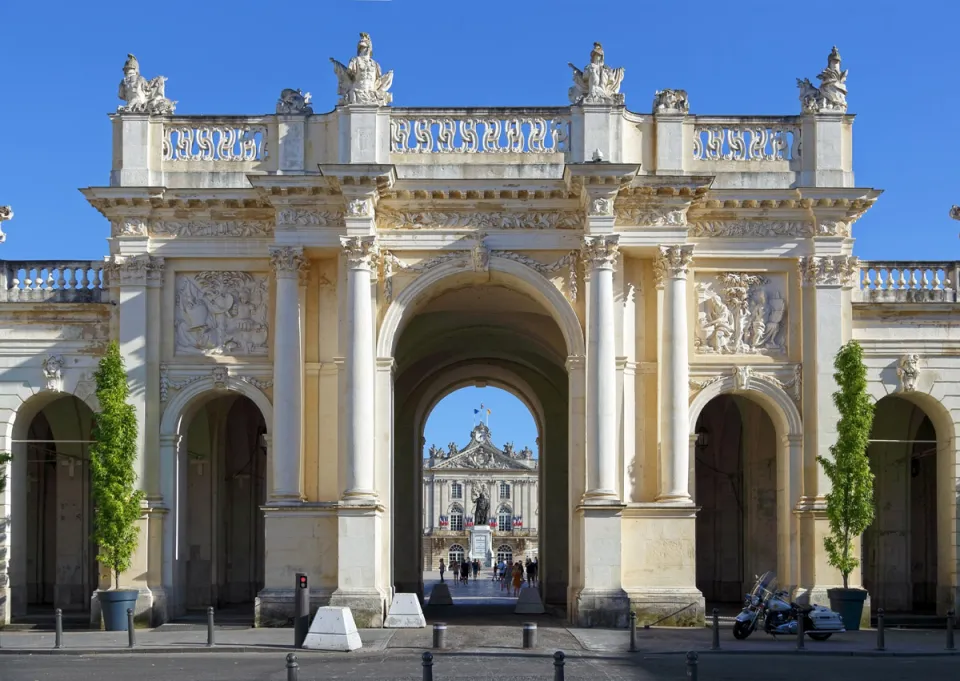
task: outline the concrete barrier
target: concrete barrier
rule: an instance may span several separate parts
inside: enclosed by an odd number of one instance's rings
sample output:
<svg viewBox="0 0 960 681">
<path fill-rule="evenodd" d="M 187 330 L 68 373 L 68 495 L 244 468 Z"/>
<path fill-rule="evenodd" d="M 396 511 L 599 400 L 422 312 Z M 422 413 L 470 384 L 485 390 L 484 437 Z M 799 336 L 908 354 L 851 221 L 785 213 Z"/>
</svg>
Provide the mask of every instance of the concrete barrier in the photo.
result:
<svg viewBox="0 0 960 681">
<path fill-rule="evenodd" d="M 521 589 L 515 608 L 515 614 L 543 614 L 545 610 L 541 600 L 540 594 L 538 589 L 531 587 Z"/>
<path fill-rule="evenodd" d="M 429 601 L 429 606 L 452 606 L 453 602 L 449 588 L 446 583 L 441 582 L 436 584 L 432 589 Z"/>
<path fill-rule="evenodd" d="M 345 607 L 319 607 L 303 643 L 304 649 L 339 651 L 351 651 L 362 648 L 362 644 L 350 609 Z"/>
<path fill-rule="evenodd" d="M 426 622 L 416 594 L 412 593 L 397 593 L 394 597 L 387 617 L 384 623 L 384 628 L 422 628 L 426 626 Z"/>
</svg>

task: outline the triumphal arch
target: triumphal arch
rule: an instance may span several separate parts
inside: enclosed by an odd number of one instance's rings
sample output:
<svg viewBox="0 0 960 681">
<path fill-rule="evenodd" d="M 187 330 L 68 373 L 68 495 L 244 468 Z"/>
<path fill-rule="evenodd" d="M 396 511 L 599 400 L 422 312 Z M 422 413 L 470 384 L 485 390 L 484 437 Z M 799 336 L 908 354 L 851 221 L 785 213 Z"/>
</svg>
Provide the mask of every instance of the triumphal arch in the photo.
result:
<svg viewBox="0 0 960 681">
<path fill-rule="evenodd" d="M 59 607 L 95 616 L 99 573 L 88 531 L 91 513 L 86 455 L 95 400 L 92 373 L 107 341 L 120 341 L 140 425 L 138 475 L 145 494 L 139 552 L 122 582 L 141 591 L 137 616 L 158 624 L 207 605 L 247 607 L 260 625 L 285 624 L 293 611 L 293 573 L 308 572 L 313 603 L 349 605 L 360 626 L 381 626 L 394 592 L 422 592 L 423 426 L 432 405 L 455 388 L 479 383 L 505 387 L 529 405 L 539 429 L 537 512 L 542 597 L 580 625 L 624 625 L 632 608 L 642 622 L 702 622 L 706 602 L 737 601 L 757 571 L 776 569 L 781 582 L 818 598 L 841 580 L 824 555 L 826 477 L 816 461 L 836 440 L 833 359 L 841 344 L 854 337 L 864 346 L 878 414 L 870 451 L 877 478 L 878 520 L 862 540 L 863 567 L 852 578 L 869 589 L 874 607 L 943 612 L 958 605 L 957 447 L 960 365 L 956 262 L 862 262 L 852 255 L 856 222 L 881 194 L 856 182 L 846 76 L 835 48 L 815 84 L 802 79 L 797 112 L 782 116 L 720 116 L 692 113 L 697 90 L 634 93 L 637 113 L 624 107 L 625 70 L 608 66 L 599 43 L 573 67 L 568 105 L 550 108 L 424 109 L 391 106 L 411 73 L 393 74 L 373 59 L 370 37 L 362 34 L 355 58 L 335 64 L 340 100 L 333 111 L 317 114 L 302 89 L 282 89 L 274 115 L 194 116 L 177 114 L 176 87 L 129 57 L 122 70 L 109 185 L 81 190 L 112 228 L 108 256 L 96 262 L 3 262 L 0 406 L 2 449 L 12 454 L 0 507 L 0 604 L 5 622 L 37 608 Z"/>
</svg>

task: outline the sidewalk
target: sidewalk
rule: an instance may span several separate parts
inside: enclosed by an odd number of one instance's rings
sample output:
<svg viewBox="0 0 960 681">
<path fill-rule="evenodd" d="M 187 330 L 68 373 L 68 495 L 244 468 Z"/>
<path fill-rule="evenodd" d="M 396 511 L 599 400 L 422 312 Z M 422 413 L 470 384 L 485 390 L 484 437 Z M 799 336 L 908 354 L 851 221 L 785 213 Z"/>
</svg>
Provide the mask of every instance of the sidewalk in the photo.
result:
<svg viewBox="0 0 960 681">
<path fill-rule="evenodd" d="M 0 655 L 28 654 L 83 655 L 121 654 L 255 653 L 292 651 L 293 629 L 216 629 L 216 647 L 206 648 L 206 628 L 199 626 L 169 625 L 155 629 L 136 630 L 136 648 L 128 648 L 127 632 L 66 631 L 63 638 L 64 649 L 54 650 L 54 632 L 0 632 Z M 955 655 L 960 653 L 945 650 L 946 632 L 886 629 L 886 651 L 876 651 L 876 632 L 872 630 L 839 634 L 824 642 L 805 640 L 805 651 L 796 651 L 796 637 L 773 637 L 756 633 L 744 641 L 735 641 L 729 628 L 721 628 L 720 651 L 711 651 L 711 629 L 654 628 L 637 630 L 637 656 L 680 655 L 694 650 L 701 655 L 752 654 L 855 656 L 902 656 L 921 657 Z M 538 649 L 527 651 L 521 649 L 521 626 L 484 626 L 451 624 L 448 629 L 448 650 L 460 653 L 493 655 L 542 654 L 561 649 L 570 657 L 629 656 L 629 634 L 627 630 L 579 629 L 560 626 L 540 628 Z M 424 629 L 384 629 L 360 630 L 363 648 L 349 655 L 385 653 L 407 654 L 431 649 L 432 630 L 429 626 Z M 298 650 L 297 655 L 341 655 L 345 654 Z"/>
</svg>

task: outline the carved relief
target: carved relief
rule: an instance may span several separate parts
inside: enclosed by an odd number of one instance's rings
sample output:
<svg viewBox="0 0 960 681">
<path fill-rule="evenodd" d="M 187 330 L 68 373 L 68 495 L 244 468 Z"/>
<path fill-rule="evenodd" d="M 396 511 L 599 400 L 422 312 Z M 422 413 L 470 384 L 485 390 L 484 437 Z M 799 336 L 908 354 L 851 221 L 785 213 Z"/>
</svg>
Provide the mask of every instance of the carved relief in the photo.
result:
<svg viewBox="0 0 960 681">
<path fill-rule="evenodd" d="M 859 260 L 853 256 L 844 256 L 806 256 L 799 259 L 798 268 L 802 283 L 806 286 L 833 286 L 852 287 L 856 285 L 859 272 Z"/>
<path fill-rule="evenodd" d="M 277 212 L 277 226 L 284 226 L 307 227 L 339 227 L 342 223 L 342 214 L 336 211 L 315 211 L 295 209 L 287 209 Z"/>
<path fill-rule="evenodd" d="M 487 272 L 489 269 L 489 262 L 490 252 L 486 245 L 482 236 L 478 239 L 478 243 L 471 249 L 471 259 L 474 271 L 479 272 Z"/>
<path fill-rule="evenodd" d="M 443 212 L 439 211 L 407 212 L 380 207 L 376 214 L 377 226 L 382 229 L 453 229 L 474 228 L 487 230 L 530 229 L 579 229 L 583 227 L 583 221 L 580 214 L 559 212 Z"/>
<path fill-rule="evenodd" d="M 702 380 L 690 379 L 689 384 L 690 389 L 693 393 L 697 393 L 709 386 L 722 380 L 727 377 L 732 376 L 734 380 L 734 386 L 736 390 L 750 390 L 753 382 L 758 380 L 768 382 L 787 392 L 795 402 L 799 404 L 801 400 L 802 390 L 801 365 L 797 364 L 793 369 L 794 374 L 791 380 L 783 381 L 773 375 L 758 372 L 755 368 L 747 365 L 738 365 L 731 368 L 727 371 Z"/>
<path fill-rule="evenodd" d="M 51 355 L 43 360 L 42 365 L 45 381 L 46 390 L 59 391 L 62 389 L 62 371 L 65 363 L 64 358 L 60 355 Z"/>
<path fill-rule="evenodd" d="M 679 246 L 660 247 L 658 256 L 654 260 L 654 276 L 657 287 L 662 287 L 665 279 L 669 278 L 678 279 L 685 279 L 693 257 L 693 246 L 689 245 Z"/>
<path fill-rule="evenodd" d="M 314 109 L 310 106 L 311 100 L 311 95 L 309 92 L 305 94 L 299 89 L 284 88 L 281 93 L 276 106 L 276 113 L 288 115 L 297 114 L 312 114 Z"/>
<path fill-rule="evenodd" d="M 216 366 L 211 369 L 211 374 L 215 388 L 224 389 L 227 387 L 227 380 L 229 377 L 229 372 L 227 366 Z"/>
<path fill-rule="evenodd" d="M 359 198 L 349 201 L 347 208 L 347 215 L 351 217 L 366 217 L 372 215 L 372 205 L 369 199 L 363 198 Z"/>
<path fill-rule="evenodd" d="M 553 274 L 567 267 L 567 285 L 570 298 L 575 303 L 578 297 L 577 264 L 580 253 L 576 251 L 571 251 L 552 263 L 543 263 L 525 255 L 509 251 L 493 251 L 492 254 L 498 257 L 519 262 L 535 270 L 542 275 L 548 278 Z"/>
<path fill-rule="evenodd" d="M 795 364 L 793 370 L 793 377 L 786 382 L 774 376 L 765 376 L 772 382 L 789 394 L 796 403 L 800 404 L 802 397 L 802 364 Z"/>
<path fill-rule="evenodd" d="M 632 206 L 617 207 L 615 212 L 616 218 L 615 225 L 648 226 L 682 226 L 687 224 L 687 218 L 685 209 L 655 206 L 644 207 Z"/>
<path fill-rule="evenodd" d="M 698 302 L 698 314 L 695 344 L 696 352 L 707 354 L 759 354 L 782 353 L 786 352 L 786 303 L 780 288 L 764 277 L 747 273 L 725 273 L 717 275 L 707 275 L 697 284 Z"/>
<path fill-rule="evenodd" d="M 619 92 L 625 73 L 624 68 L 612 68 L 605 65 L 603 48 L 599 42 L 595 42 L 590 55 L 590 62 L 582 71 L 571 63 L 568 64 L 573 71 L 573 85 L 568 92 L 569 101 L 574 105 L 591 104 L 624 105 L 624 95 Z"/>
<path fill-rule="evenodd" d="M 689 99 L 686 91 L 679 89 L 666 89 L 656 91 L 653 103 L 653 113 L 676 113 L 685 114 L 689 113 Z"/>
<path fill-rule="evenodd" d="M 267 309 L 267 276 L 242 272 L 202 272 L 195 274 L 178 274 L 177 279 L 175 310 L 175 341 L 177 353 L 209 355 L 267 355 L 268 316 Z"/>
<path fill-rule="evenodd" d="M 703 238 L 708 237 L 733 238 L 761 238 L 784 237 L 807 238 L 814 236 L 814 228 L 812 223 L 799 221 L 736 220 L 730 221 L 710 221 L 694 222 L 688 232 L 691 237 Z"/>
<path fill-rule="evenodd" d="M 339 105 L 346 106 L 358 104 L 363 105 L 388 106 L 392 101 L 392 93 L 388 92 L 392 84 L 393 72 L 382 73 L 380 65 L 372 57 L 372 41 L 367 33 L 361 33 L 357 48 L 357 56 L 351 59 L 346 66 L 331 57 L 338 83 Z"/>
<path fill-rule="evenodd" d="M 148 81 L 140 74 L 139 63 L 134 54 L 128 54 L 128 58 L 123 67 L 124 78 L 120 81 L 118 96 L 126 104 L 117 108 L 118 113 L 144 113 L 152 115 L 170 115 L 174 113 L 177 102 L 165 98 L 165 83 L 167 78 L 163 76 L 158 76 Z"/>
<path fill-rule="evenodd" d="M 797 79 L 797 84 L 800 91 L 799 97 L 803 114 L 814 114 L 826 111 L 847 112 L 847 106 L 846 96 L 847 92 L 846 81 L 848 70 L 841 70 L 841 57 L 835 45 L 828 57 L 828 66 L 816 77 L 821 81 L 820 88 L 813 86 L 809 79 Z"/>
<path fill-rule="evenodd" d="M 608 216 L 613 214 L 613 207 L 614 205 L 612 199 L 602 197 L 598 197 L 591 201 L 588 214 L 592 216 Z"/>
<path fill-rule="evenodd" d="M 150 237 L 167 238 L 171 237 L 192 238 L 215 237 L 233 237 L 240 238 L 269 236 L 273 228 L 271 222 L 262 220 L 194 221 L 165 221 L 161 220 L 152 222 L 149 226 L 149 233 Z"/>
<path fill-rule="evenodd" d="M 918 354 L 914 353 L 902 355 L 899 361 L 897 368 L 897 374 L 901 384 L 901 390 L 905 392 L 911 392 L 915 390 L 918 382 L 920 371 L 919 366 L 920 358 Z"/>
<path fill-rule="evenodd" d="M 117 237 L 125 237 L 129 236 L 144 237 L 148 236 L 148 228 L 146 220 L 139 218 L 129 217 L 111 222 L 111 228 L 112 236 Z"/>
</svg>

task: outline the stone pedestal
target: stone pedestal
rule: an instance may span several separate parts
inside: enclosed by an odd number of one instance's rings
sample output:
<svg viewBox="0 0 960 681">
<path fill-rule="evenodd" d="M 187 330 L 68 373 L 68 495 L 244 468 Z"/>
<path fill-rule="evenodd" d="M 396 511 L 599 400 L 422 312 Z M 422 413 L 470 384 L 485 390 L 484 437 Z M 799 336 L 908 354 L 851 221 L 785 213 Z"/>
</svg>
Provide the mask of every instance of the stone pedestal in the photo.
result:
<svg viewBox="0 0 960 681">
<path fill-rule="evenodd" d="M 488 525 L 475 526 L 470 529 L 470 534 L 469 559 L 479 559 L 484 567 L 490 567 L 492 563 L 492 530 Z"/>
</svg>

